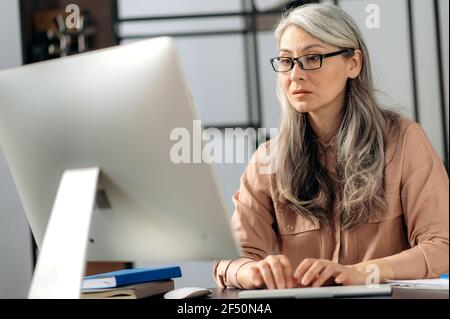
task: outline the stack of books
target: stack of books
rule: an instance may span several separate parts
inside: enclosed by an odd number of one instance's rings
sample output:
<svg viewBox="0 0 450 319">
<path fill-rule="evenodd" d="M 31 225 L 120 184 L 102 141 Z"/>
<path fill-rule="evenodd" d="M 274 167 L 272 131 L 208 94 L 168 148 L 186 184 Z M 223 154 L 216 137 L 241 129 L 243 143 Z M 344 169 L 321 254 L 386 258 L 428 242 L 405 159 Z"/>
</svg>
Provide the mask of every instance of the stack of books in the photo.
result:
<svg viewBox="0 0 450 319">
<path fill-rule="evenodd" d="M 99 274 L 85 277 L 82 284 L 81 298 L 86 299 L 100 299 L 104 298 L 125 299 L 139 299 L 163 294 L 174 289 L 174 283 L 173 278 L 182 276 L 180 267 L 174 265 L 173 267 L 141 268 L 129 269 Z"/>
</svg>

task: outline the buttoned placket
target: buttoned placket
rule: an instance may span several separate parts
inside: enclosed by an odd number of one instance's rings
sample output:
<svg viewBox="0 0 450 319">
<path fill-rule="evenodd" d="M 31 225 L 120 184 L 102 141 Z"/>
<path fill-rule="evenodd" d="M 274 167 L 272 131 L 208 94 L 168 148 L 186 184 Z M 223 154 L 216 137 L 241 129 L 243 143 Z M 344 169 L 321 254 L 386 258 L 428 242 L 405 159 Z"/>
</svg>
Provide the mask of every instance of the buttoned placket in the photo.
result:
<svg viewBox="0 0 450 319">
<path fill-rule="evenodd" d="M 332 261 L 338 263 L 339 263 L 339 258 L 341 242 L 341 229 L 340 218 L 339 214 L 336 214 L 336 216 L 334 219 L 334 233 L 335 247 L 333 253 Z"/>
<path fill-rule="evenodd" d="M 336 196 L 335 202 L 333 206 L 334 213 L 333 220 L 333 230 L 332 235 L 334 238 L 334 248 L 332 258 L 333 262 L 339 263 L 339 259 L 341 244 L 341 229 L 340 214 L 338 208 L 337 210 L 339 200 L 339 196 Z M 321 141 L 320 142 L 322 145 L 324 150 L 325 162 L 328 169 L 335 175 L 335 157 L 334 148 L 333 146 L 334 142 L 333 140 L 326 144 Z"/>
</svg>

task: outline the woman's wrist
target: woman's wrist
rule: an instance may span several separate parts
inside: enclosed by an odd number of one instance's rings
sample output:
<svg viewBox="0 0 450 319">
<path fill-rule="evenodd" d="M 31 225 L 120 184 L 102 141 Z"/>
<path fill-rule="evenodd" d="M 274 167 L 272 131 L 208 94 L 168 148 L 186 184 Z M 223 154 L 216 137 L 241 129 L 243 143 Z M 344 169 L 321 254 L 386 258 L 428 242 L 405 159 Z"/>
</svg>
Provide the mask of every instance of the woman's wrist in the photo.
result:
<svg viewBox="0 0 450 319">
<path fill-rule="evenodd" d="M 249 262 L 243 264 L 237 269 L 236 276 L 236 280 L 243 289 L 255 289 L 255 285 L 253 284 L 251 276 L 252 276 L 252 267 L 254 267 L 257 263 L 257 261 L 247 261 Z"/>
<path fill-rule="evenodd" d="M 394 270 L 390 264 L 386 261 L 382 259 L 374 259 L 376 260 L 371 260 L 352 265 L 350 267 L 355 270 L 362 274 L 363 283 L 362 281 L 361 284 L 381 284 L 386 282 L 386 280 L 395 279 L 395 274 Z"/>
</svg>

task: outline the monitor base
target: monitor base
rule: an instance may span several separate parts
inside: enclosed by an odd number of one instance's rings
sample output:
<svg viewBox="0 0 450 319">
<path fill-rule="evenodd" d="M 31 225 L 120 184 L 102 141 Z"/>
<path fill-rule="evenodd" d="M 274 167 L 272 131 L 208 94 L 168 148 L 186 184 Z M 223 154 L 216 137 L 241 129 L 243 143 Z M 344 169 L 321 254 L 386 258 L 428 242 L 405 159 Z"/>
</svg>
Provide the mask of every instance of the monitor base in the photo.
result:
<svg viewBox="0 0 450 319">
<path fill-rule="evenodd" d="M 62 176 L 42 244 L 40 248 L 39 255 L 29 292 L 28 298 L 35 299 L 79 299 L 82 279 L 84 272 L 88 237 L 100 171 L 99 167 L 82 169 L 66 170 Z"/>
</svg>

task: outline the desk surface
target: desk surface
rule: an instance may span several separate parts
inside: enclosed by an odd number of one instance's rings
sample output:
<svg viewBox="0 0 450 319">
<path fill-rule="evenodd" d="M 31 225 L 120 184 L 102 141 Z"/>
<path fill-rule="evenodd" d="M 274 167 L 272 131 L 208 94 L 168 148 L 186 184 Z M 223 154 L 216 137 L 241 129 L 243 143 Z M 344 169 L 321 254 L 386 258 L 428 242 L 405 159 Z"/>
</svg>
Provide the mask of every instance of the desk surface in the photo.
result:
<svg viewBox="0 0 450 319">
<path fill-rule="evenodd" d="M 378 299 L 449 299 L 449 290 L 429 290 L 417 289 L 393 288 L 392 296 L 383 296 L 365 297 L 363 298 Z M 211 290 L 212 294 L 207 297 L 210 299 L 238 299 L 238 292 L 241 290 L 235 289 L 231 289 L 215 288 Z"/>
</svg>

